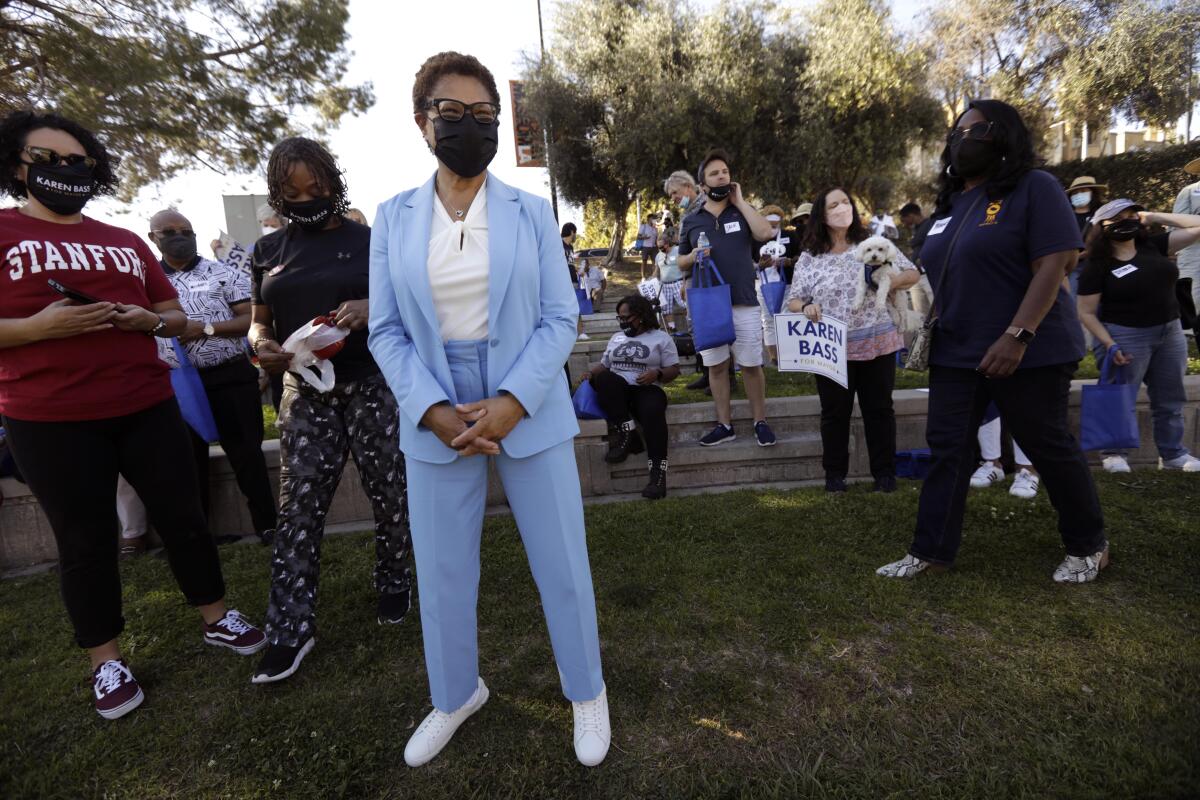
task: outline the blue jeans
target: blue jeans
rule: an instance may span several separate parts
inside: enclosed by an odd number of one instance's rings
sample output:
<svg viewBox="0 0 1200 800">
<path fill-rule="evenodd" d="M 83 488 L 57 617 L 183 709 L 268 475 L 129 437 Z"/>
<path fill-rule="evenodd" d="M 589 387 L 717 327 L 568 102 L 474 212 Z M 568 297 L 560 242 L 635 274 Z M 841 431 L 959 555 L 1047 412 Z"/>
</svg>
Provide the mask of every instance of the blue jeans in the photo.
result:
<svg viewBox="0 0 1200 800">
<path fill-rule="evenodd" d="M 1186 397 L 1184 382 L 1187 360 L 1187 346 L 1180 322 L 1175 320 L 1168 323 L 1146 327 L 1128 327 L 1105 322 L 1105 327 L 1122 352 L 1133 359 L 1131 364 L 1123 368 L 1125 382 L 1139 387 L 1143 382 L 1147 385 L 1152 414 L 1154 439 L 1160 456 L 1165 460 L 1174 459 L 1189 453 L 1183 445 L 1184 425 L 1182 410 Z M 1101 364 L 1106 354 L 1103 345 L 1097 345 L 1095 352 L 1097 363 Z M 1120 450 L 1113 454 L 1124 454 Z"/>
</svg>

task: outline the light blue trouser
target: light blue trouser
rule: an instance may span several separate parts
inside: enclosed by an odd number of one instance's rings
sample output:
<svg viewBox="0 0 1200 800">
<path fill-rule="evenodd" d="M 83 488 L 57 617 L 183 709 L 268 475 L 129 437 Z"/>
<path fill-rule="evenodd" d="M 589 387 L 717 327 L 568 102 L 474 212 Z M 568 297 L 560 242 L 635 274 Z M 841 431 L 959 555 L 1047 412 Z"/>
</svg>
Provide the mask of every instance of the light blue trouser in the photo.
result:
<svg viewBox="0 0 1200 800">
<path fill-rule="evenodd" d="M 476 690 L 478 675 L 477 606 L 480 571 L 480 544 L 487 489 L 487 457 L 472 456 L 441 465 L 407 459 L 410 522 L 417 572 L 426 664 L 434 707 L 448 713 L 460 708 Z M 587 552 L 581 494 L 573 443 L 569 440 L 527 458 L 513 458 L 503 453 L 494 458 L 539 590 L 564 693 L 572 702 L 596 699 L 604 688 L 602 675 L 593 587 Z M 450 341 L 444 345 L 459 402 L 472 402 L 486 398 L 486 341 Z"/>
<path fill-rule="evenodd" d="M 1184 382 L 1187 360 L 1187 346 L 1180 322 L 1176 319 L 1170 323 L 1145 327 L 1128 327 L 1105 322 L 1105 327 L 1122 352 L 1134 360 L 1124 368 L 1125 382 L 1138 386 L 1145 382 L 1150 400 L 1155 444 L 1162 459 L 1171 461 L 1189 452 L 1183 445 L 1184 425 L 1182 410 L 1186 397 Z M 1097 364 L 1102 364 L 1106 352 L 1102 345 L 1097 345 L 1095 352 Z"/>
</svg>

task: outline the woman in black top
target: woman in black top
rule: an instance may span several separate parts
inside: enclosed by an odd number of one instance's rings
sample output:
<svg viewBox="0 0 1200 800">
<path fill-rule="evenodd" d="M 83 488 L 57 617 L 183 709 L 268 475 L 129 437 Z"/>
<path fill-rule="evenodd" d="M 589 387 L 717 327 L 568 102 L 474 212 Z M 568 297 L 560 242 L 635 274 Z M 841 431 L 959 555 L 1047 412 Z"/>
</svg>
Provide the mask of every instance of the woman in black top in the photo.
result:
<svg viewBox="0 0 1200 800">
<path fill-rule="evenodd" d="M 1092 241 L 1079 282 L 1078 310 L 1082 322 L 1097 340 L 1095 355 L 1099 364 L 1114 347 L 1114 364 L 1126 367 L 1127 382 L 1137 386 L 1146 383 L 1150 400 L 1155 442 L 1164 468 L 1200 473 L 1200 459 L 1193 457 L 1183 445 L 1184 423 L 1182 408 L 1186 395 L 1183 379 L 1187 361 L 1187 343 L 1181 326 L 1176 291 L 1179 270 L 1169 257 L 1200 239 L 1200 215 L 1149 213 L 1129 199 L 1117 199 L 1098 209 L 1093 217 L 1101 234 Z M 1124 473 L 1131 471 L 1122 451 L 1104 452 L 1104 468 L 1110 472 Z M 1178 228 L 1169 234 L 1148 235 L 1147 226 L 1157 224 Z"/>
<path fill-rule="evenodd" d="M 333 157 L 318 143 L 296 136 L 276 145 L 267 164 L 270 206 L 293 223 L 257 241 L 254 252 L 251 342 L 264 370 L 275 375 L 289 369 L 293 354 L 283 351 L 280 343 L 318 316 L 329 315 L 349 333 L 340 352 L 332 356 L 335 386 L 323 393 L 291 371 L 286 373 L 278 426 L 280 430 L 280 520 L 276 533 L 266 630 L 270 645 L 251 681 L 259 684 L 289 678 L 315 643 L 315 610 L 320 546 L 326 516 L 349 455 L 353 456 L 376 520 L 376 584 L 379 624 L 402 622 L 411 602 L 410 543 L 404 462 L 398 448 L 398 406 L 367 347 L 370 229 L 342 216 L 348 208 L 345 183 Z"/>
</svg>

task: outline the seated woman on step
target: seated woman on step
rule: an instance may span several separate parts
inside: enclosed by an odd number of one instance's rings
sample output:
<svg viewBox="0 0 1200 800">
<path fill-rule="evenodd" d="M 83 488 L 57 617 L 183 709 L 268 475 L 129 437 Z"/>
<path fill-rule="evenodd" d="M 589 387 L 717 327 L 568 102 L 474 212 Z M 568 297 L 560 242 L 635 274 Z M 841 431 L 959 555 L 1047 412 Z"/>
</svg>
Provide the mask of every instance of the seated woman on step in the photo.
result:
<svg viewBox="0 0 1200 800">
<path fill-rule="evenodd" d="M 666 495 L 667 446 L 666 395 L 660 385 L 674 380 L 680 373 L 679 360 L 674 340 L 662 330 L 650 302 L 638 293 L 624 297 L 617 305 L 617 317 L 622 330 L 612 336 L 599 364 L 592 368 L 584 379 L 590 381 L 609 424 L 610 448 L 605 458 L 608 463 L 621 463 L 632 453 L 640 453 L 645 448 L 633 420 L 641 425 L 649 452 L 650 481 L 641 494 L 648 499 L 659 499 Z"/>
</svg>

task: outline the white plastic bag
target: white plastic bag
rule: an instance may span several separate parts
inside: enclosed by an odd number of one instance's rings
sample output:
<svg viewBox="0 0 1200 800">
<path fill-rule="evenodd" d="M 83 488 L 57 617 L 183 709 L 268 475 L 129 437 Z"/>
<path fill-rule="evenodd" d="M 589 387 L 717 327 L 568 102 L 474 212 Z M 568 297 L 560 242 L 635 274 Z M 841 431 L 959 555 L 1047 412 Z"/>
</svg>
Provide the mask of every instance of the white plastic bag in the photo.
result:
<svg viewBox="0 0 1200 800">
<path fill-rule="evenodd" d="M 296 330 L 283 344 L 283 350 L 293 354 L 288 370 L 302 378 L 308 383 L 322 393 L 332 390 L 335 384 L 334 368 L 330 359 L 344 347 L 349 331 L 335 326 L 332 316 L 322 316 L 313 319 L 309 324 Z"/>
</svg>

